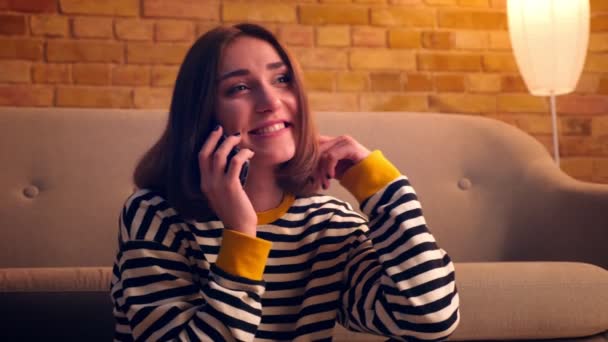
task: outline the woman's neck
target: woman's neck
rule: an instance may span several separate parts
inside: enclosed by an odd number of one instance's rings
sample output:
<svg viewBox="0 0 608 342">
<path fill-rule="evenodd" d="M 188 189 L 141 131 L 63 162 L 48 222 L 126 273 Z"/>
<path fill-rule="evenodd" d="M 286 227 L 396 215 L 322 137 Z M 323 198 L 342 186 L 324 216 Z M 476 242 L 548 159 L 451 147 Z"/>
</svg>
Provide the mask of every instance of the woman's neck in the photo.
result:
<svg viewBox="0 0 608 342">
<path fill-rule="evenodd" d="M 282 201 L 284 193 L 277 183 L 275 174 L 273 169 L 269 168 L 259 169 L 261 168 L 250 168 L 246 184 L 244 188 L 256 212 L 266 211 L 278 207 Z"/>
</svg>

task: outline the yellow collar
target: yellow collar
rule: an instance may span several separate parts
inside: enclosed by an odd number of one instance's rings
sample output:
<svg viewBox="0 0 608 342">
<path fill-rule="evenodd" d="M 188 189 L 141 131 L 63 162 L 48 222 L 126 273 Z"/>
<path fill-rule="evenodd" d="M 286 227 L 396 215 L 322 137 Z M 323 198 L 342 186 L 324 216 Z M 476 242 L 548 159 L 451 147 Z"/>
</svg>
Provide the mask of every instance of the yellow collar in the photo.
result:
<svg viewBox="0 0 608 342">
<path fill-rule="evenodd" d="M 265 211 L 259 212 L 257 213 L 258 221 L 258 225 L 268 224 L 276 220 L 285 214 L 291 206 L 295 200 L 294 196 L 290 194 L 285 194 L 280 204 L 275 208 Z"/>
</svg>

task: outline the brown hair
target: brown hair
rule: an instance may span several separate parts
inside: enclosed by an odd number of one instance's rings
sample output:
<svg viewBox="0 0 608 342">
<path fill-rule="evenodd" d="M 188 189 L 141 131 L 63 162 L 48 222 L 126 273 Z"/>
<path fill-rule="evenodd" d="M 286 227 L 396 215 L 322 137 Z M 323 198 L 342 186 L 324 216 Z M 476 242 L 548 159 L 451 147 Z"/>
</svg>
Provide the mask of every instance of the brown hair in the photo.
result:
<svg viewBox="0 0 608 342">
<path fill-rule="evenodd" d="M 290 71 L 292 80 L 292 86 L 297 95 L 299 112 L 296 118 L 296 150 L 293 158 L 279 167 L 276 174 L 280 185 L 284 191 L 299 196 L 309 195 L 317 189 L 317 185 L 309 180 L 313 173 L 318 160 L 317 133 L 302 84 L 301 72 L 297 63 L 271 32 L 258 25 L 252 24 L 240 24 L 230 27 L 218 27 L 206 33 L 195 42 L 186 55 L 178 73 L 172 98 L 167 126 L 159 140 L 147 151 L 136 167 L 134 174 L 134 181 L 137 187 L 150 189 L 161 193 L 184 218 L 205 219 L 214 214 L 200 188 L 200 172 L 198 164 L 198 153 L 212 130 L 213 116 L 216 103 L 218 69 L 224 47 L 238 37 L 247 36 L 262 40 L 272 45 Z"/>
</svg>

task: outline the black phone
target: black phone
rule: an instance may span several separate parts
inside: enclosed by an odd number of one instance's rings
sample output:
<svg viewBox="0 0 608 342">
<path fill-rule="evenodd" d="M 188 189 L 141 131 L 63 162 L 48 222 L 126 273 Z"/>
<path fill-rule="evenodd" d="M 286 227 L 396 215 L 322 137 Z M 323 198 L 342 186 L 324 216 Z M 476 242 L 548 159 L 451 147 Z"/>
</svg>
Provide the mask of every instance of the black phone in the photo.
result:
<svg viewBox="0 0 608 342">
<path fill-rule="evenodd" d="M 239 174 L 239 179 L 242 186 L 244 186 L 246 182 L 248 173 L 249 165 L 249 161 L 245 161 L 245 163 L 243 164 Z M 232 159 L 240 150 L 237 146 L 234 146 L 229 153 L 227 157 L 226 167 L 225 168 L 224 172 L 227 172 L 229 166 Z M 227 137 L 224 135 L 222 135 L 219 140 L 214 151 L 214 153 L 225 140 Z"/>
</svg>

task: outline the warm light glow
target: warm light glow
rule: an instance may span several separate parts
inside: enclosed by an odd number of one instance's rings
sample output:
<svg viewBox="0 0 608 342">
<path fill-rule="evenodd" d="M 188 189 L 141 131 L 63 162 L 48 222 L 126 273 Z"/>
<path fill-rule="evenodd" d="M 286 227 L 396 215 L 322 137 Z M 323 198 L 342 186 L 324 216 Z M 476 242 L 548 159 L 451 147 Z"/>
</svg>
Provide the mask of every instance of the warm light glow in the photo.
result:
<svg viewBox="0 0 608 342">
<path fill-rule="evenodd" d="M 544 96 L 565 94 L 574 91 L 582 70 L 587 50 L 589 35 L 589 0 L 508 0 L 507 12 L 510 37 L 518 67 L 530 92 L 534 95 Z"/>
</svg>

